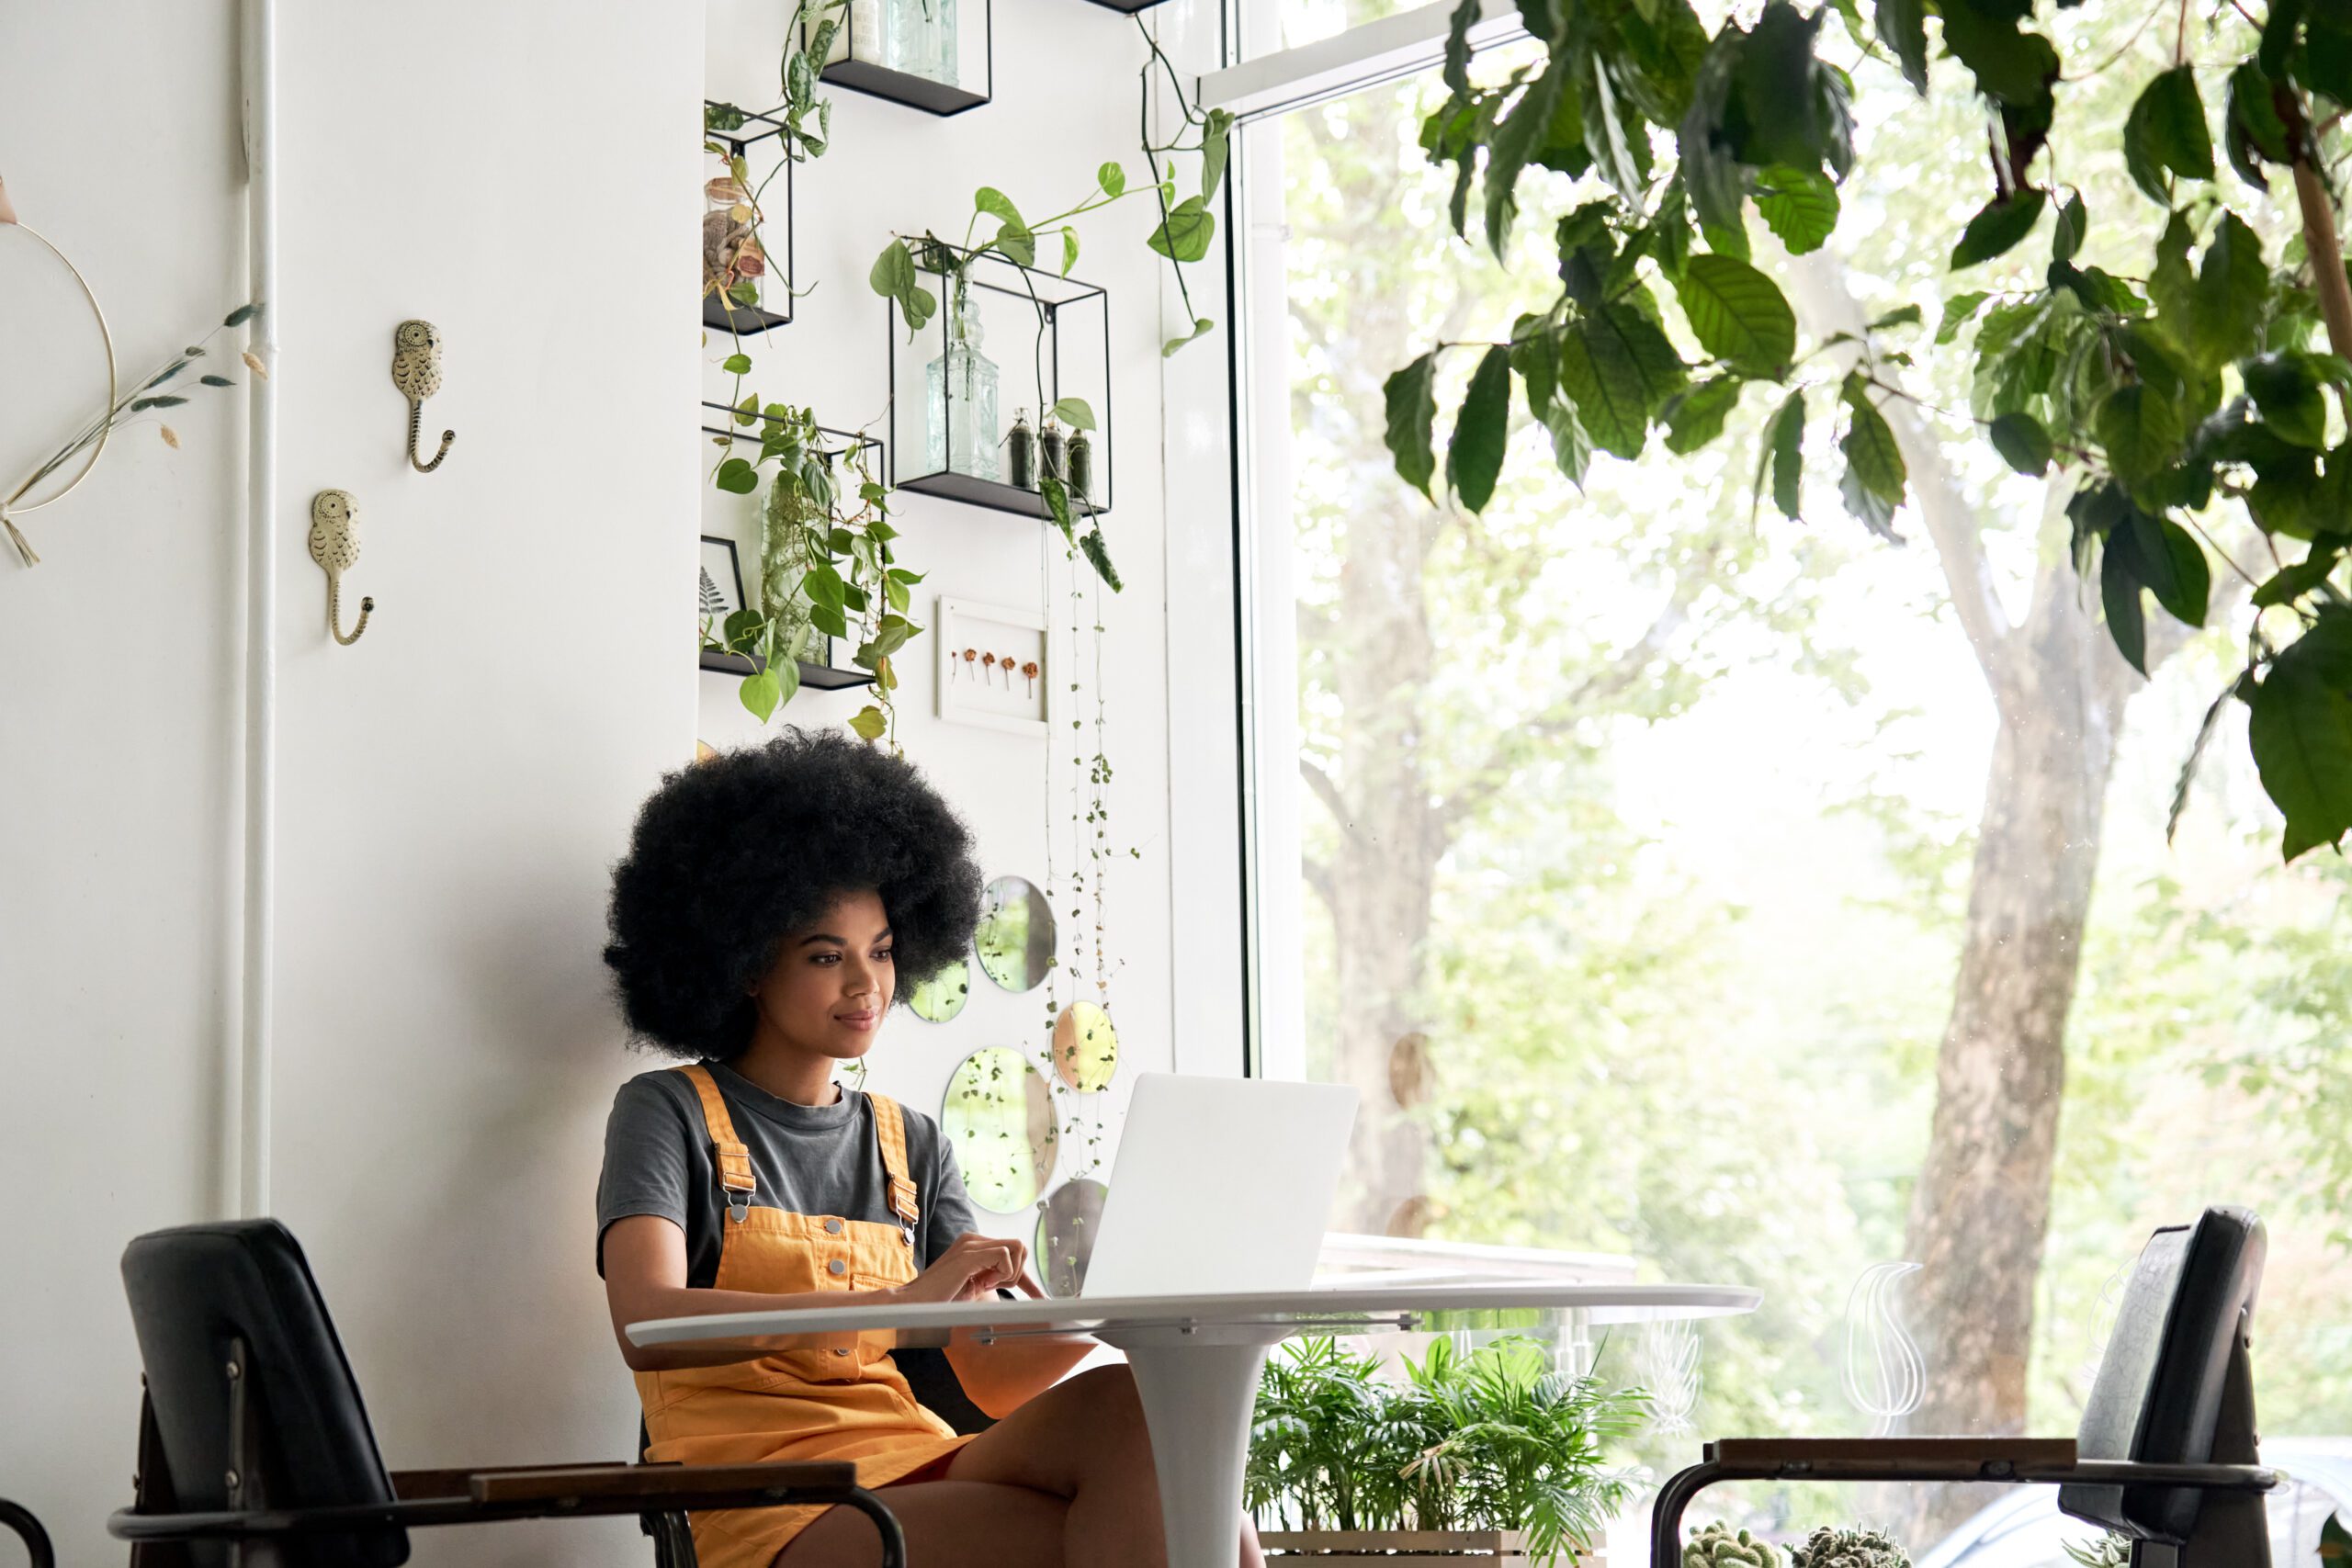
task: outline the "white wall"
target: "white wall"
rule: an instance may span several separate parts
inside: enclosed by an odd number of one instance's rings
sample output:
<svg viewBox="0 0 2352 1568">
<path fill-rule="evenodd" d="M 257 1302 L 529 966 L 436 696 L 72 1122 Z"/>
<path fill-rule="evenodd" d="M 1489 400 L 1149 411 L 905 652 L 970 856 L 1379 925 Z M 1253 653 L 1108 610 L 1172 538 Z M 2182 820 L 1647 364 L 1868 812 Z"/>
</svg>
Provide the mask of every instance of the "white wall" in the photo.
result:
<svg viewBox="0 0 2352 1568">
<path fill-rule="evenodd" d="M 222 1187 L 216 1123 L 234 965 L 234 862 L 226 826 L 235 821 L 243 392 L 172 411 L 183 449 L 167 449 L 150 421 L 123 433 L 82 492 L 23 522 L 44 563 L 28 571 L 0 552 L 0 1495 L 19 1497 L 52 1521 L 65 1562 L 120 1561 L 101 1532 L 104 1513 L 125 1501 L 138 1407 L 137 1363 L 115 1263 L 136 1231 L 206 1216 Z M 0 171 L 22 216 L 76 259 L 107 309 L 127 375 L 145 376 L 240 299 L 243 220 L 232 7 L 146 0 L 107 8 L 0 6 Z M 0 494 L 104 400 L 103 369 L 65 276 L 20 235 L 0 236 Z"/>
<path fill-rule="evenodd" d="M 647 1064 L 623 1050 L 598 959 L 605 876 L 638 801 L 701 738 L 724 746 L 756 734 L 724 678 L 694 674 L 688 647 L 695 535 L 734 516 L 705 486 L 696 399 L 721 385 L 684 322 L 695 287 L 701 96 L 768 102 L 778 6 L 749 0 L 572 6 L 434 0 L 402 7 L 287 6 L 281 41 L 280 796 L 274 1205 L 309 1248 L 394 1465 L 620 1455 L 635 1421 L 590 1266 L 594 1175 L 612 1085 Z M 66 1561 L 107 1561 L 102 1516 L 125 1499 L 138 1371 L 114 1264 L 130 1234 L 227 1210 L 235 1155 L 219 1131 L 232 1082 L 239 885 L 243 422 L 234 394 L 177 412 L 183 451 L 139 430 L 82 496 L 32 521 L 48 563 L 29 573 L 0 562 L 0 1489 L 51 1518 Z M 0 20 L 0 170 L 28 218 L 86 257 L 132 367 L 146 364 L 237 300 L 243 254 L 233 6 L 144 0 L 107 8 L 10 7 Z M 976 185 L 998 184 L 1035 212 L 1083 192 L 1104 157 L 1136 164 L 1133 24 L 1078 0 L 997 0 L 996 103 L 951 121 L 838 93 L 834 152 L 800 181 L 800 320 L 755 350 L 763 396 L 814 401 L 831 423 L 862 423 L 884 399 L 882 306 L 863 281 L 887 231 L 959 223 Z M 1173 1062 L 1177 989 L 1223 985 L 1236 932 L 1200 895 L 1172 930 L 1170 868 L 1199 831 L 1170 800 L 1167 703 L 1198 638 L 1229 644 L 1229 626 L 1169 622 L 1170 552 L 1195 570 L 1199 539 L 1162 536 L 1159 269 L 1140 200 L 1091 221 L 1080 273 L 1112 292 L 1118 505 L 1107 526 L 1128 587 L 1106 606 L 1114 837 L 1142 852 L 1113 872 L 1108 922 L 1125 1071 Z M 928 645 L 904 656 L 903 739 L 978 829 L 990 870 L 1041 876 L 1046 832 L 1070 832 L 1067 799 L 1040 801 L 1044 744 L 933 719 Z M 910 496 L 902 553 L 933 594 L 1041 604 L 1040 525 Z M 965 1050 L 1042 1043 L 1042 1007 L 980 983 L 956 1024 L 893 1021 L 874 1082 L 929 1110 Z M 18 371 L 68 330 L 46 309 L 20 327 L 34 270 L 0 249 L 0 466 L 18 469 L 62 403 L 79 410 L 96 390 Z M 327 485 L 358 497 L 365 548 L 345 604 L 374 594 L 377 617 L 356 648 L 332 645 L 305 537 L 310 496 Z M 425 415 L 459 436 L 441 473 L 404 469 L 404 406 L 388 380 L 391 327 L 413 314 L 442 327 L 448 381 Z M 632 1524 L 420 1536 L 418 1562 L 644 1561 Z M 811 695 L 779 717 L 837 723 L 856 703 Z"/>
</svg>

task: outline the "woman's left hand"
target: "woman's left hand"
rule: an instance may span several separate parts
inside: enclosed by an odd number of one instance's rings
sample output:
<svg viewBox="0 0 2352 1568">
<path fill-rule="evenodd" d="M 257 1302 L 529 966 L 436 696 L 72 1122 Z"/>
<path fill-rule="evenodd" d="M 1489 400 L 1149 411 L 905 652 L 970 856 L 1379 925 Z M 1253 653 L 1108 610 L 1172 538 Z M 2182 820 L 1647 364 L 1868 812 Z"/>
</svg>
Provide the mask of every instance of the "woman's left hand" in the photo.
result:
<svg viewBox="0 0 2352 1568">
<path fill-rule="evenodd" d="M 957 1239 L 914 1279 L 893 1292 L 899 1300 L 924 1302 L 959 1302 L 981 1298 L 1001 1288 L 1016 1288 L 1034 1297 L 1043 1293 L 1027 1274 L 1028 1248 L 1021 1240 L 967 1233 Z"/>
</svg>

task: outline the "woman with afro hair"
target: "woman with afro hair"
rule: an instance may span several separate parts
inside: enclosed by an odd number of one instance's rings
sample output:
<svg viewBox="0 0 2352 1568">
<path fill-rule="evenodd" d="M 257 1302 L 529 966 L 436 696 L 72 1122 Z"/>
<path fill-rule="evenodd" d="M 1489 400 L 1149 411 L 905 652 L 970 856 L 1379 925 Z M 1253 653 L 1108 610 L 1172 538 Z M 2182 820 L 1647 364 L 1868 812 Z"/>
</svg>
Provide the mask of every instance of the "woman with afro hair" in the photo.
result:
<svg viewBox="0 0 2352 1568">
<path fill-rule="evenodd" d="M 606 957 L 632 1036 L 688 1064 L 637 1076 L 616 1096 L 599 1188 L 599 1267 L 622 1356 L 636 1376 L 652 1461 L 851 1461 L 865 1487 L 888 1487 L 916 1568 L 1148 1568 L 1166 1561 L 1152 1455 L 1130 1374 L 1115 1366 L 1062 1380 L 1080 1352 L 1050 1344 L 956 1348 L 938 1404 L 974 1404 L 996 1423 L 964 1436 L 918 1399 L 891 1355 L 879 1350 L 798 1350 L 727 1362 L 688 1347 L 637 1348 L 621 1332 L 628 1322 L 694 1314 L 968 1299 L 1003 1288 L 1037 1294 L 1022 1242 L 978 1235 L 952 1149 L 933 1119 L 833 1081 L 835 1064 L 866 1057 L 895 1002 L 967 951 L 978 921 L 983 884 L 967 829 L 913 766 L 845 737 L 788 730 L 763 745 L 715 756 L 669 776 L 642 807 L 627 856 L 615 867 Z M 799 1507 L 700 1512 L 691 1521 L 703 1568 L 859 1568 L 879 1561 L 872 1527 L 851 1511 Z M 1256 1542 L 1244 1531 L 1238 1562 L 1257 1568 Z"/>
</svg>

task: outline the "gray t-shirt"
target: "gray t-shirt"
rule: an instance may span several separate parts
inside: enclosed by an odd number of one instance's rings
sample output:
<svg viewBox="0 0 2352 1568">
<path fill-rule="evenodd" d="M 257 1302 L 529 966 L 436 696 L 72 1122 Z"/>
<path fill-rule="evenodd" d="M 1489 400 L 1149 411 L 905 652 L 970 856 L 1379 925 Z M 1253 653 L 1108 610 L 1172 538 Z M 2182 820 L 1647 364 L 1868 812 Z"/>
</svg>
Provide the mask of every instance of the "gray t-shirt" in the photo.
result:
<svg viewBox="0 0 2352 1568">
<path fill-rule="evenodd" d="M 644 1213 L 670 1218 L 686 1232 L 689 1288 L 710 1288 L 717 1280 L 724 1205 L 717 1182 L 711 1138 L 695 1087 L 684 1073 L 665 1069 L 643 1073 L 620 1087 L 609 1119 L 598 1196 L 598 1271 L 602 1273 L 602 1235 L 617 1219 Z M 753 1203 L 795 1213 L 894 1224 L 869 1097 L 845 1086 L 832 1106 L 808 1107 L 781 1100 L 717 1061 L 707 1065 L 741 1140 L 749 1150 L 756 1189 Z M 933 1119 L 908 1108 L 903 1115 L 910 1176 L 918 1187 L 921 1217 L 915 1250 L 926 1267 L 958 1237 L 977 1228 L 953 1150 Z"/>
</svg>

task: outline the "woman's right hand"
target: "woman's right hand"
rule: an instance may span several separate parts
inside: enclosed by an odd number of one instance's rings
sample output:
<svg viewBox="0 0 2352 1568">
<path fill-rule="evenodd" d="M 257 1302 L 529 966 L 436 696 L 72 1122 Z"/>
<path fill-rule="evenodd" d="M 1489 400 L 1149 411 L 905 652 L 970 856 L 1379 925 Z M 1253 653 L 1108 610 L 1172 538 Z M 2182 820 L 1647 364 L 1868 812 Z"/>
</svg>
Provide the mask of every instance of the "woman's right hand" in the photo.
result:
<svg viewBox="0 0 2352 1568">
<path fill-rule="evenodd" d="M 910 1282 L 894 1288 L 891 1293 L 899 1301 L 951 1303 L 982 1298 L 1001 1288 L 1015 1288 L 1035 1298 L 1043 1292 L 1026 1274 L 1028 1249 L 1022 1241 L 969 1233 L 959 1237 Z"/>
</svg>

